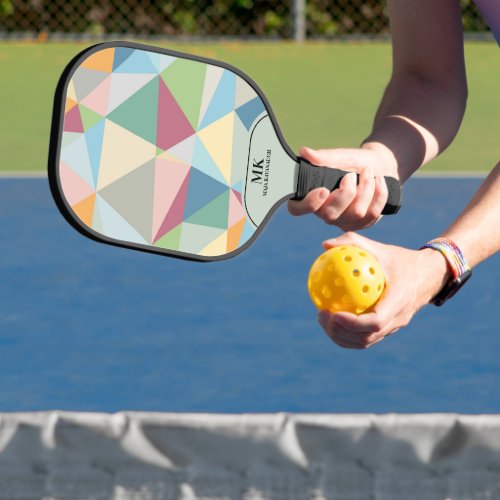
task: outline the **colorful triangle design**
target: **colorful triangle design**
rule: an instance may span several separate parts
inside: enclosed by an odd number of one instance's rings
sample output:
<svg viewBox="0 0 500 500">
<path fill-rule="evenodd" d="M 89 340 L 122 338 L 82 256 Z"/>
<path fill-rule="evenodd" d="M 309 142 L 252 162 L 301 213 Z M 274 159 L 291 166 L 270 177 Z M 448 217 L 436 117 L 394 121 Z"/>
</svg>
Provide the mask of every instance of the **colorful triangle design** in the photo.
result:
<svg viewBox="0 0 500 500">
<path fill-rule="evenodd" d="M 235 75 L 226 69 L 223 73 L 214 95 L 201 122 L 200 130 L 206 127 L 215 121 L 234 110 L 235 92 Z"/>
<path fill-rule="evenodd" d="M 221 172 L 212 158 L 206 149 L 199 137 L 195 136 L 195 141 L 194 154 L 192 160 L 192 166 L 198 170 L 220 182 L 227 183 L 223 176 Z"/>
<path fill-rule="evenodd" d="M 94 218 L 93 222 L 95 223 L 94 229 L 98 230 L 102 234 L 110 238 L 125 242 L 130 242 L 142 244 L 147 244 L 147 241 L 112 207 L 98 194 L 96 194 L 95 209 Z"/>
<path fill-rule="evenodd" d="M 152 52 L 148 53 L 148 55 L 153 65 L 158 73 L 160 73 L 166 69 L 169 65 L 176 61 L 175 57 L 163 54 Z"/>
<path fill-rule="evenodd" d="M 186 220 L 203 207 L 223 193 L 228 189 L 227 185 L 223 184 L 195 169 L 191 169 L 190 174 L 190 178 L 186 202 L 184 214 L 184 218 Z"/>
<path fill-rule="evenodd" d="M 164 150 L 166 150 L 193 134 L 194 130 L 188 119 L 170 91 L 163 80 L 159 78 L 158 114 L 158 122 L 156 142 L 157 146 Z"/>
<path fill-rule="evenodd" d="M 79 106 L 80 115 L 84 130 L 87 131 L 95 125 L 104 118 L 102 116 L 81 104 Z"/>
<path fill-rule="evenodd" d="M 110 74 L 109 98 L 107 104 L 107 109 L 106 113 L 110 113 L 136 93 L 148 83 L 156 77 L 152 74 L 139 74 L 117 73 Z"/>
<path fill-rule="evenodd" d="M 152 239 L 153 241 L 156 235 L 159 231 L 162 224 L 189 173 L 190 168 L 189 165 L 159 158 L 156 158 L 155 169 L 155 182 L 153 212 Z M 184 205 L 182 205 L 181 215 L 184 211 Z"/>
<path fill-rule="evenodd" d="M 178 59 L 160 74 L 163 80 L 191 125 L 194 130 L 197 126 L 204 86 L 205 75 L 207 66 L 206 65 L 195 61 L 183 59 Z"/>
<path fill-rule="evenodd" d="M 122 63 L 114 66 L 114 72 L 119 73 L 157 73 L 157 71 L 148 55 L 148 52 L 138 49 L 134 49 L 136 50 L 132 50 L 130 55 L 124 59 Z M 119 55 L 123 58 L 123 53 Z"/>
<path fill-rule="evenodd" d="M 91 227 L 93 218 L 94 211 L 95 197 L 95 192 L 93 194 L 74 205 L 72 207 L 73 210 L 78 217 L 86 226 Z"/>
<path fill-rule="evenodd" d="M 199 210 L 185 220 L 194 224 L 219 228 L 227 230 L 228 224 L 229 200 L 230 189 L 229 189 L 204 206 Z"/>
<path fill-rule="evenodd" d="M 99 167 L 99 177 L 97 181 L 97 186 L 100 190 L 107 185 L 156 157 L 156 146 L 111 121 L 106 119 L 104 127 L 104 136 Z"/>
<path fill-rule="evenodd" d="M 156 144 L 157 121 L 158 109 L 158 88 L 159 78 L 156 77 L 125 101 L 107 116 L 107 118 L 151 143 Z"/>
<path fill-rule="evenodd" d="M 87 184 L 94 185 L 94 181 L 88 154 L 87 146 L 85 137 L 82 133 L 79 138 L 66 145 L 61 151 L 61 161 L 65 163 L 68 167 L 78 174 Z"/>
<path fill-rule="evenodd" d="M 81 104 L 102 116 L 106 115 L 108 106 L 108 100 L 110 92 L 110 86 L 112 75 L 110 75 L 105 79 L 92 91 L 82 100 L 80 104 Z"/>
<path fill-rule="evenodd" d="M 141 236 L 144 240 L 149 241 L 151 236 L 151 228 L 154 194 L 155 159 L 151 161 L 115 181 L 99 191 L 99 195 L 103 199 L 121 215 Z"/>
<path fill-rule="evenodd" d="M 180 241 L 182 229 L 182 224 L 180 224 L 174 228 L 164 235 L 154 243 L 154 246 L 163 248 L 171 250 L 178 250 L 179 248 Z"/>
<path fill-rule="evenodd" d="M 236 113 L 241 120 L 245 126 L 248 131 L 251 127 L 255 121 L 257 117 L 265 111 L 265 107 L 262 101 L 259 97 L 255 97 L 254 99 L 240 107 L 236 109 Z"/>
<path fill-rule="evenodd" d="M 226 230 L 224 233 L 219 236 L 211 242 L 199 252 L 199 255 L 208 256 L 217 256 L 225 254 L 227 246 L 227 237 L 228 235 Z"/>
<path fill-rule="evenodd" d="M 160 156 L 165 159 L 171 159 L 175 161 L 179 161 L 191 165 L 193 159 L 194 151 L 196 143 L 196 136 L 192 135 L 186 139 L 176 144 L 171 148 L 163 152 Z"/>
<path fill-rule="evenodd" d="M 64 196 L 70 206 L 75 205 L 84 199 L 90 197 L 94 192 L 94 188 L 86 182 L 78 175 L 66 165 L 62 162 L 60 162 L 59 169 L 61 185 Z"/>
<path fill-rule="evenodd" d="M 226 116 L 214 122 L 209 126 L 198 132 L 198 136 L 202 141 L 207 150 L 221 172 L 228 185 L 231 183 L 232 163 L 232 144 L 234 120 L 234 112 L 224 115 Z"/>
<path fill-rule="evenodd" d="M 94 189 L 97 185 L 100 166 L 105 124 L 105 120 L 103 119 L 87 131 L 85 135 L 87 146 L 88 154 L 94 182 L 93 183 Z"/>
<path fill-rule="evenodd" d="M 228 229 L 227 246 L 226 250 L 228 253 L 236 250 L 239 246 L 245 225 L 246 217 L 244 217 Z"/>
<path fill-rule="evenodd" d="M 177 192 L 173 201 L 165 218 L 161 224 L 160 228 L 153 239 L 153 243 L 159 240 L 163 236 L 175 227 L 183 222 L 185 206 L 191 171 L 190 171 L 184 180 L 181 186 Z"/>
<path fill-rule="evenodd" d="M 241 237 L 239 244 L 239 247 L 243 246 L 254 234 L 255 232 L 255 226 L 250 222 L 248 218 L 245 218 L 245 223 Z"/>
<path fill-rule="evenodd" d="M 228 232 L 223 229 L 193 224 L 185 222 L 183 225 L 181 236 L 179 249 L 182 251 L 192 253 L 198 253 L 213 241 Z"/>
<path fill-rule="evenodd" d="M 86 59 L 85 59 L 81 65 L 81 67 L 97 71 L 107 72 L 111 72 L 113 69 L 114 48 L 107 48 L 93 53 Z"/>
<path fill-rule="evenodd" d="M 237 78 L 236 86 L 236 90 L 235 107 L 239 107 L 254 99 L 257 95 L 255 91 L 245 80 L 241 78 Z"/>
<path fill-rule="evenodd" d="M 73 100 L 81 101 L 101 84 L 109 75 L 109 73 L 79 67 L 74 73 L 71 81 L 73 85 L 76 96 Z"/>
<path fill-rule="evenodd" d="M 126 47 L 116 47 L 115 50 L 113 65 L 113 72 L 131 56 L 135 49 L 131 49 Z"/>
<path fill-rule="evenodd" d="M 76 106 L 66 113 L 64 120 L 64 132 L 74 132 L 83 133 L 84 130 L 81 116 L 80 111 L 78 106 Z"/>
</svg>

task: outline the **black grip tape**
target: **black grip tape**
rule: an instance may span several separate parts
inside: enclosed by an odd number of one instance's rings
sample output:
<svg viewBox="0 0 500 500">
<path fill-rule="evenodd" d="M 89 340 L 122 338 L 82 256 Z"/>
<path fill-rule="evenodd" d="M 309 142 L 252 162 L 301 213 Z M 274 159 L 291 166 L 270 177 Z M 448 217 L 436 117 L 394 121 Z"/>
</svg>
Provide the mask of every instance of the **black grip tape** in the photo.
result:
<svg viewBox="0 0 500 500">
<path fill-rule="evenodd" d="M 299 167 L 297 189 L 294 200 L 301 200 L 311 191 L 320 187 L 325 187 L 331 191 L 338 188 L 342 179 L 346 174 L 351 173 L 339 169 L 322 166 L 315 166 L 302 158 L 298 158 Z M 402 190 L 401 186 L 398 180 L 392 177 L 384 176 L 388 190 L 388 197 L 387 202 L 382 212 L 383 215 L 395 214 L 401 206 Z M 357 175 L 357 182 L 359 182 L 359 175 Z"/>
</svg>

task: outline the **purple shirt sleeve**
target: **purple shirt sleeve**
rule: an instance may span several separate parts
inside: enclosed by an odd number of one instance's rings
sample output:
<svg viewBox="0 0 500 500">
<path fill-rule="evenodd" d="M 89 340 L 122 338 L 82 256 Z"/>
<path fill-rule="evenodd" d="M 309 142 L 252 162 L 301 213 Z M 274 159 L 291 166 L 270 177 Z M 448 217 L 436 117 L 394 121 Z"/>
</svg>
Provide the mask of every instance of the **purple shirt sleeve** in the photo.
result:
<svg viewBox="0 0 500 500">
<path fill-rule="evenodd" d="M 481 12 L 486 22 L 489 26 L 498 44 L 500 45 L 500 0 L 474 0 L 478 8 Z"/>
</svg>

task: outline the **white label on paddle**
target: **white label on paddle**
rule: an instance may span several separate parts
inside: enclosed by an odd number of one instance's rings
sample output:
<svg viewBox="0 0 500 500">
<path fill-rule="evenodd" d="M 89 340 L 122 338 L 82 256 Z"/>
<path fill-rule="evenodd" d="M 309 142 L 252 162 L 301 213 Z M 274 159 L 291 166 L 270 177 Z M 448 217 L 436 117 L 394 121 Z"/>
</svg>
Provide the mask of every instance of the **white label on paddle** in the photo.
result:
<svg viewBox="0 0 500 500">
<path fill-rule="evenodd" d="M 252 131 L 249 150 L 244 198 L 245 207 L 249 217 L 256 227 L 260 225 L 273 207 L 275 205 L 295 192 L 297 170 L 295 166 L 295 162 L 285 151 L 279 139 L 269 116 L 265 115 L 257 123 Z"/>
</svg>

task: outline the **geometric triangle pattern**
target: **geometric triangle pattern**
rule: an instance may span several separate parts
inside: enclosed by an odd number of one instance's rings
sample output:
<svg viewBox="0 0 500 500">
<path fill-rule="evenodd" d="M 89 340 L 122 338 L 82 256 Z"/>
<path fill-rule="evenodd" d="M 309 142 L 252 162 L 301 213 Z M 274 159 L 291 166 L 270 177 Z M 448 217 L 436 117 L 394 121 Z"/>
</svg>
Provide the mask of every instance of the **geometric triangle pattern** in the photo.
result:
<svg viewBox="0 0 500 500">
<path fill-rule="evenodd" d="M 116 240 L 191 254 L 217 256 L 237 249 L 249 240 L 256 230 L 245 209 L 244 200 L 248 151 L 253 124 L 267 112 L 260 98 L 249 84 L 233 72 L 220 67 L 189 59 L 127 47 L 101 49 L 87 57 L 74 72 L 67 85 L 59 164 L 59 176 L 63 193 L 76 216 L 81 222 L 95 231 Z"/>
</svg>

